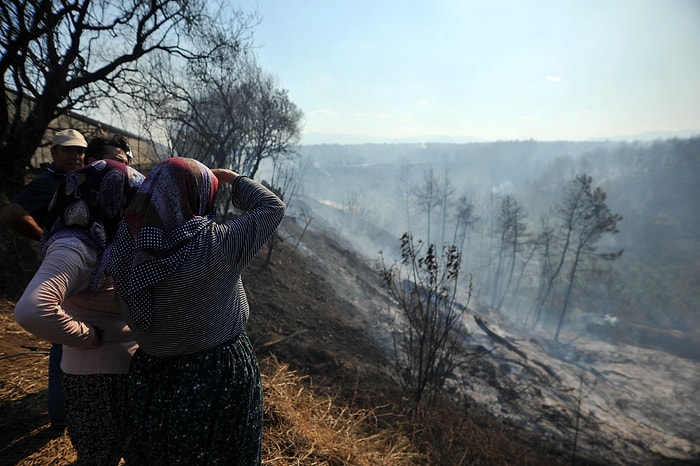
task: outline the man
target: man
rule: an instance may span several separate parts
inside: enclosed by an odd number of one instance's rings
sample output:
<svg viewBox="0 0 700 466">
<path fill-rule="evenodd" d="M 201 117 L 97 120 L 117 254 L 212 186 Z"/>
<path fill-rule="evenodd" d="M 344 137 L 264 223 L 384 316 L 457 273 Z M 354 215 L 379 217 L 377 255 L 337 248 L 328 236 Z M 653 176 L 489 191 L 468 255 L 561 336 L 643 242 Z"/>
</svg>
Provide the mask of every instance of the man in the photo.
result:
<svg viewBox="0 0 700 466">
<path fill-rule="evenodd" d="M 51 150 L 52 162 L 45 172 L 29 183 L 0 213 L 0 222 L 22 235 L 34 240 L 39 241 L 42 235 L 48 207 L 59 184 L 67 172 L 82 167 L 87 143 L 82 134 L 74 129 L 67 129 L 54 133 Z M 52 344 L 49 357 L 48 406 L 49 419 L 53 427 L 61 428 L 65 427 L 65 415 L 63 403 L 63 391 L 61 383 L 61 371 L 60 367 L 62 351 L 62 344 Z"/>
<path fill-rule="evenodd" d="M 97 160 L 108 159 L 116 160 L 129 166 L 133 158 L 133 154 L 126 138 L 120 136 L 116 136 L 111 139 L 101 137 L 97 137 L 91 140 L 87 147 L 85 154 L 85 166 Z"/>
<path fill-rule="evenodd" d="M 87 143 L 82 134 L 72 128 L 55 133 L 52 139 L 52 145 L 51 149 L 52 161 L 45 172 L 27 185 L 0 213 L 0 221 L 21 235 L 39 241 L 43 232 L 44 222 L 48 206 L 59 183 L 69 171 L 82 167 Z"/>
</svg>

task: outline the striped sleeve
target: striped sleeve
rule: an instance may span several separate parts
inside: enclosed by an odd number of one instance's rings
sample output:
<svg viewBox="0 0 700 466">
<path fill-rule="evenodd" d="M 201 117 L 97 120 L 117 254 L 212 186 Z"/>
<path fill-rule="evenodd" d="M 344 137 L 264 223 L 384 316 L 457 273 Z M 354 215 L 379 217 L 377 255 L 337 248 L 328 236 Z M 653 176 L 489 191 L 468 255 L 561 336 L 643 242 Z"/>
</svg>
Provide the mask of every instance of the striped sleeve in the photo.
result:
<svg viewBox="0 0 700 466">
<path fill-rule="evenodd" d="M 227 233 L 228 240 L 226 249 L 232 254 L 232 258 L 238 266 L 236 268 L 238 272 L 246 265 L 272 236 L 284 217 L 285 211 L 285 205 L 275 194 L 259 183 L 249 178 L 240 176 L 235 180 L 233 187 L 233 205 L 246 212 L 244 215 L 228 222 L 224 225 L 229 229 Z"/>
</svg>

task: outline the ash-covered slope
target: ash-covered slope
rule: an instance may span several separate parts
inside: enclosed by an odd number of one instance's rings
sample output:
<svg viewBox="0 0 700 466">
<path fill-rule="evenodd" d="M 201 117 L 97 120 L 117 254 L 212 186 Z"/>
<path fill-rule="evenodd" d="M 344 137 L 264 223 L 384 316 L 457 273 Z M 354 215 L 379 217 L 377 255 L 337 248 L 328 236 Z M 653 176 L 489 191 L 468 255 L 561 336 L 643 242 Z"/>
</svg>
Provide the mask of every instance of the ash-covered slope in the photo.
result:
<svg viewBox="0 0 700 466">
<path fill-rule="evenodd" d="M 469 345 L 475 357 L 467 369 L 450 382 L 450 389 L 467 396 L 495 415 L 516 425 L 551 438 L 586 457 L 599 459 L 606 464 L 700 464 L 700 362 L 656 350 L 604 342 L 587 335 L 562 333 L 558 344 L 547 335 L 528 334 L 472 299 L 465 322 L 469 330 Z M 364 327 L 356 329 L 375 339 L 386 351 L 387 361 L 392 359 L 392 348 L 388 328 L 391 324 L 392 302 L 387 296 L 376 268 L 376 258 L 364 258 L 355 252 L 350 244 L 337 237 L 332 241 L 320 239 L 327 234 L 317 221 L 306 232 L 296 247 L 342 298 L 353 305 Z M 295 244 L 302 232 L 299 226 L 289 224 L 280 232 Z"/>
</svg>

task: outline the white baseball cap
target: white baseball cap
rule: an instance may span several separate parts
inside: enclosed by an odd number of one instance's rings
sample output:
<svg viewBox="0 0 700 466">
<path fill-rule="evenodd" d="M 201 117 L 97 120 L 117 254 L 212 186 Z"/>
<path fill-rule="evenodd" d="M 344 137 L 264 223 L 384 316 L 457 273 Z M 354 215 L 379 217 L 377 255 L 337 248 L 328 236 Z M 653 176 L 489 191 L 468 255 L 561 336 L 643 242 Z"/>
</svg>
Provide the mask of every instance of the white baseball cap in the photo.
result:
<svg viewBox="0 0 700 466">
<path fill-rule="evenodd" d="M 64 146 L 76 146 L 86 148 L 87 144 L 86 140 L 81 133 L 74 129 L 66 129 L 55 133 L 52 139 L 52 147 L 57 145 Z"/>
</svg>

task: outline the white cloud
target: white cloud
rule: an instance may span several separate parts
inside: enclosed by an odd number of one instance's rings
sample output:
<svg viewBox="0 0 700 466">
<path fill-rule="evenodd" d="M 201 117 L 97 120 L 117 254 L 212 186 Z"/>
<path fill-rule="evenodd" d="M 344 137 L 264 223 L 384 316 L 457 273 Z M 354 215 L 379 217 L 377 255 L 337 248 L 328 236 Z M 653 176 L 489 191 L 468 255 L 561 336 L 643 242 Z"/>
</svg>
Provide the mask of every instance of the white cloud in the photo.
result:
<svg viewBox="0 0 700 466">
<path fill-rule="evenodd" d="M 561 81 L 561 77 L 559 76 L 547 76 L 545 79 L 550 82 L 557 82 Z"/>
</svg>

